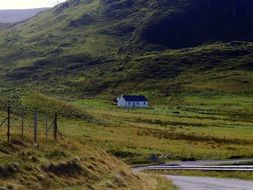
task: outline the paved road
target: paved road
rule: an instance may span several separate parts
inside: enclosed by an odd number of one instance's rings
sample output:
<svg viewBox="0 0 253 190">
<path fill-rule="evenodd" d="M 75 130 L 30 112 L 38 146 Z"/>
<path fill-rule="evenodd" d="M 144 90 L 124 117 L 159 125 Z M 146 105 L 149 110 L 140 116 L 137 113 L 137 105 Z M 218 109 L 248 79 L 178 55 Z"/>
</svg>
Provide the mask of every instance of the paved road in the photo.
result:
<svg viewBox="0 0 253 190">
<path fill-rule="evenodd" d="M 181 165 L 193 165 L 191 166 L 200 165 L 213 165 L 230 164 L 238 163 L 249 162 L 253 162 L 253 159 L 231 159 L 229 160 L 212 160 L 190 161 L 181 161 L 169 163 L 168 165 L 174 164 Z M 166 163 L 165 165 L 167 165 Z"/>
<path fill-rule="evenodd" d="M 223 179 L 219 178 L 203 177 L 195 177 L 175 176 L 164 176 L 166 177 L 174 182 L 175 185 L 181 190 L 253 190 L 253 182 L 249 181 L 233 179 Z"/>
<path fill-rule="evenodd" d="M 219 178 L 205 177 L 201 177 L 179 176 L 174 176 L 166 175 L 167 178 L 173 181 L 174 184 L 181 190 L 253 190 L 253 181 L 249 181 L 236 179 L 225 179 Z M 226 164 L 239 163 L 244 162 L 253 161 L 253 159 L 245 159 L 243 160 L 230 160 L 218 161 L 212 160 L 202 161 L 198 161 L 176 162 L 162 165 L 150 166 L 133 168 L 136 172 L 140 172 L 146 169 L 149 169 L 153 167 L 173 167 L 191 167 L 189 168 L 200 167 L 210 168 L 215 167 L 223 167 L 219 165 L 224 163 L 225 167 L 252 167 L 252 165 L 250 166 L 234 166 L 232 165 L 230 166 Z M 219 166 L 214 166 L 217 165 Z"/>
<path fill-rule="evenodd" d="M 237 164 L 245 162 L 253 162 L 253 159 L 243 159 L 239 160 L 216 160 L 196 161 L 189 161 L 181 162 L 183 161 L 174 162 L 166 164 L 150 166 L 146 166 L 138 167 L 134 168 L 134 170 L 139 172 L 145 170 L 194 170 L 213 171 L 252 171 L 253 173 L 253 165 L 226 165 L 228 164 L 232 164 L 237 163 Z M 220 164 L 224 164 L 225 165 L 220 165 Z"/>
<path fill-rule="evenodd" d="M 214 171 L 236 171 L 253 172 L 253 166 L 238 165 L 236 166 L 206 166 L 188 165 L 171 166 L 167 165 L 166 166 L 162 165 L 159 165 L 157 166 L 150 166 L 139 168 L 139 171 L 144 170 L 180 170 L 189 170 Z"/>
</svg>

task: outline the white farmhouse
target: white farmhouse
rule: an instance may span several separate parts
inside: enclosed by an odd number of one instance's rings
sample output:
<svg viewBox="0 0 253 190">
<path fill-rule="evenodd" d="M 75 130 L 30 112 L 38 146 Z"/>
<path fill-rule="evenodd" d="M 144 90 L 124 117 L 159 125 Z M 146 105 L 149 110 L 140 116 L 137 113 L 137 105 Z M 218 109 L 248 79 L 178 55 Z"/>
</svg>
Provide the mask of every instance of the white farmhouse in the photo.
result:
<svg viewBox="0 0 253 190">
<path fill-rule="evenodd" d="M 146 97 L 145 96 L 133 95 L 123 95 L 117 99 L 117 105 L 118 107 L 135 108 L 144 108 L 148 107 L 148 101 Z"/>
</svg>

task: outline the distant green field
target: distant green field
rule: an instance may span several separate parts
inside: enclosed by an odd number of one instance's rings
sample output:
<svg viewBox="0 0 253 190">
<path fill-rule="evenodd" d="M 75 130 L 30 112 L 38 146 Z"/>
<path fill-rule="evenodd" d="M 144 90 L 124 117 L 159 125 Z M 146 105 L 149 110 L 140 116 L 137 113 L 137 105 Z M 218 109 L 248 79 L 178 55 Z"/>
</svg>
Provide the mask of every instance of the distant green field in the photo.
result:
<svg viewBox="0 0 253 190">
<path fill-rule="evenodd" d="M 185 160 L 200 159 L 224 159 L 229 158 L 252 157 L 253 153 L 252 144 L 253 146 L 253 127 L 252 123 L 253 119 L 253 103 L 253 96 L 240 96 L 218 95 L 208 99 L 204 96 L 195 95 L 185 97 L 184 103 L 176 105 L 172 103 L 165 105 L 153 105 L 150 109 L 144 110 L 140 109 L 136 110 L 127 110 L 114 107 L 109 103 L 102 101 L 93 100 L 94 104 L 91 103 L 92 100 L 84 100 L 73 103 L 84 109 L 89 113 L 107 122 L 102 126 L 91 125 L 90 127 L 82 128 L 84 134 L 83 141 L 87 138 L 95 143 L 99 142 L 100 146 L 104 147 L 114 154 L 133 164 L 145 162 L 149 162 L 149 157 L 153 154 L 169 154 L 167 158 L 172 160 L 177 159 Z"/>
<path fill-rule="evenodd" d="M 108 100 L 90 99 L 71 101 L 70 103 L 102 121 L 103 122 L 99 124 L 65 121 L 62 127 L 65 133 L 74 136 L 84 142 L 88 141 L 92 144 L 100 146 L 115 155 L 132 164 L 141 164 L 150 162 L 151 155 L 155 155 L 168 154 L 167 160 L 172 160 L 179 159 L 183 160 L 240 158 L 253 156 L 253 151 L 252 147 L 253 143 L 253 127 L 252 123 L 253 119 L 253 96 L 249 94 L 235 94 L 233 95 L 224 93 L 211 95 L 199 93 L 201 94 L 190 94 L 182 97 L 182 103 L 166 100 L 167 104 L 159 104 L 153 105 L 148 109 L 137 109 L 135 110 L 118 108 Z"/>
</svg>

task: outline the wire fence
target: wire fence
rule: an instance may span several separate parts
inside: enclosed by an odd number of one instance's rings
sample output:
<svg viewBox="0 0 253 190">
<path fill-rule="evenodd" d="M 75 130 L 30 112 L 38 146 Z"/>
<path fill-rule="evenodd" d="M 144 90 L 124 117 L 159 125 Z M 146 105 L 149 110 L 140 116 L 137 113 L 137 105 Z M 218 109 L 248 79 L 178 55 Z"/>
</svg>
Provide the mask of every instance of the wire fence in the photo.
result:
<svg viewBox="0 0 253 190">
<path fill-rule="evenodd" d="M 14 115 L 16 117 L 21 117 L 19 121 L 20 130 L 18 130 L 19 132 L 20 139 L 24 141 L 25 137 L 26 130 L 25 125 L 26 114 L 23 110 L 21 114 L 17 116 L 13 114 L 10 106 L 7 106 L 7 109 L 5 109 L 5 118 L 3 118 L 0 122 L 0 128 L 1 130 L 5 128 L 6 126 L 6 132 L 7 130 L 6 137 L 7 142 L 11 142 L 12 133 L 12 129 L 14 129 L 12 122 L 18 122 L 14 119 Z M 49 115 L 48 114 L 44 117 L 41 117 L 43 121 L 45 118 L 44 126 L 46 143 L 48 142 L 49 138 L 49 133 L 52 132 L 54 141 L 58 141 L 59 138 L 64 139 L 63 134 L 59 131 L 58 120 L 58 115 L 59 114 L 56 113 Z M 33 122 L 33 134 L 28 136 L 33 136 L 33 143 L 34 145 L 38 145 L 38 121 L 39 115 L 38 111 L 34 111 L 33 114 L 33 119 L 30 120 Z M 27 129 L 27 133 L 31 133 L 31 131 Z"/>
</svg>

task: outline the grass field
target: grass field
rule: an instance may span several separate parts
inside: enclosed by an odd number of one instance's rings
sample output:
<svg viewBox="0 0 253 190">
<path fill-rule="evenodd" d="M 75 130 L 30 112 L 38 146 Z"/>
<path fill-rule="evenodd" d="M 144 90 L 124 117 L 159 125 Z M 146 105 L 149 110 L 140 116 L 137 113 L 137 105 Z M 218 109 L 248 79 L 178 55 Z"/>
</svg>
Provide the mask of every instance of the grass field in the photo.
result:
<svg viewBox="0 0 253 190">
<path fill-rule="evenodd" d="M 227 93 L 213 94 L 198 93 L 188 94 L 180 94 L 176 100 L 172 98 L 156 100 L 150 99 L 151 107 L 148 109 L 127 109 L 117 108 L 108 98 L 104 98 L 73 100 L 61 100 L 43 95 L 37 92 L 25 93 L 23 94 L 18 91 L 13 93 L 21 94 L 12 97 L 13 105 L 17 105 L 13 109 L 14 113 L 12 123 L 16 129 L 20 128 L 21 119 L 20 115 L 21 113 L 20 106 L 24 107 L 27 111 L 25 122 L 26 127 L 30 128 L 33 126 L 32 119 L 32 112 L 36 109 L 39 113 L 39 128 L 43 134 L 45 131 L 45 115 L 47 114 L 50 120 L 52 119 L 54 112 L 58 112 L 60 131 L 65 135 L 94 146 L 99 147 L 133 165 L 150 163 L 163 154 L 167 155 L 166 160 L 162 159 L 158 160 L 161 162 L 172 160 L 190 160 L 213 159 L 246 158 L 253 157 L 253 128 L 252 124 L 253 118 L 253 96 L 250 94 L 232 94 Z M 0 118 L 4 118 L 4 113 L 3 111 Z M 4 134 L 5 130 L 0 132 Z"/>
<path fill-rule="evenodd" d="M 203 94 L 186 95 L 181 103 L 169 102 L 166 105 L 160 104 L 153 106 L 149 109 L 128 110 L 117 108 L 109 102 L 100 100 L 83 100 L 73 101 L 72 104 L 84 110 L 91 115 L 104 121 L 103 125 L 86 124 L 83 128 L 81 123 L 69 125 L 66 133 L 74 133 L 76 127 L 78 130 L 78 134 L 72 134 L 77 137 L 82 134 L 81 139 L 84 141 L 88 140 L 95 144 L 99 145 L 115 155 L 122 158 L 129 163 L 134 164 L 140 164 L 150 162 L 149 158 L 154 154 L 159 155 L 164 154 L 168 154 L 167 160 L 221 159 L 251 157 L 253 156 L 252 117 L 252 111 L 253 105 L 252 103 L 253 95 L 244 95 L 216 94 L 211 97 Z"/>
<path fill-rule="evenodd" d="M 36 92 L 25 93 L 21 90 L 12 90 L 2 92 L 5 98 L 9 93 L 13 95 L 7 100 L 1 100 L 2 103 L 6 101 L 13 105 L 14 118 L 13 125 L 20 125 L 21 106 L 26 109 L 26 124 L 32 128 L 32 113 L 35 109 L 39 112 L 40 128 L 44 125 L 46 113 L 51 118 L 54 112 L 59 112 L 60 121 L 60 130 L 68 136 L 71 136 L 83 142 L 88 142 L 96 146 L 98 146 L 132 164 L 148 163 L 151 155 L 169 154 L 168 159 L 172 160 L 211 159 L 219 159 L 232 158 L 253 157 L 253 128 L 252 124 L 253 118 L 253 95 L 249 94 L 210 93 L 208 94 L 202 93 L 182 94 L 178 95 L 177 99 L 172 98 L 150 99 L 151 105 L 149 109 L 126 109 L 118 108 L 107 98 L 86 99 L 74 100 L 61 100 L 43 95 Z M 3 111 L 0 118 L 4 118 Z"/>
</svg>

